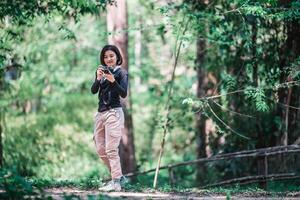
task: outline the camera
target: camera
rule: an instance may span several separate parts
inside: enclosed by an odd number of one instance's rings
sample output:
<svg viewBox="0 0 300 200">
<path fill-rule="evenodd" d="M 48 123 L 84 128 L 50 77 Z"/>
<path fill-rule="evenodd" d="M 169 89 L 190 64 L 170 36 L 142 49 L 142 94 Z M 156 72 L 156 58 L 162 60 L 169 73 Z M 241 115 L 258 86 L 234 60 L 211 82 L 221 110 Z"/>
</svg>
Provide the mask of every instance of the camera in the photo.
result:
<svg viewBox="0 0 300 200">
<path fill-rule="evenodd" d="M 110 74 L 110 71 L 108 67 L 106 66 L 101 66 L 100 64 L 99 68 L 104 72 L 102 73 L 109 74 Z"/>
</svg>

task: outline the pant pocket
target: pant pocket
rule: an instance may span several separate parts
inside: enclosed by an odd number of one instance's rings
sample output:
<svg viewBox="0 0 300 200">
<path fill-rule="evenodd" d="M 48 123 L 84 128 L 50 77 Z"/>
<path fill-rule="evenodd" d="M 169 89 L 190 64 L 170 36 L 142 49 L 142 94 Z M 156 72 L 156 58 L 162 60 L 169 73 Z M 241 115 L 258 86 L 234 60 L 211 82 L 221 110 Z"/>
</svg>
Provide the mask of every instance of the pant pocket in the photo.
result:
<svg viewBox="0 0 300 200">
<path fill-rule="evenodd" d="M 119 121 L 121 129 L 123 129 L 125 125 L 125 120 L 124 113 L 122 109 L 118 109 L 120 110 L 117 110 L 117 112 L 119 116 Z"/>
<path fill-rule="evenodd" d="M 108 134 L 112 136 L 113 137 L 117 138 L 118 137 L 122 137 L 120 136 L 122 135 L 121 128 L 118 129 L 108 130 Z"/>
<path fill-rule="evenodd" d="M 106 126 L 105 127 L 108 134 L 114 137 L 121 137 L 121 127 L 119 117 L 118 117 L 114 114 L 110 114 L 112 115 L 109 115 L 106 122 Z"/>
</svg>

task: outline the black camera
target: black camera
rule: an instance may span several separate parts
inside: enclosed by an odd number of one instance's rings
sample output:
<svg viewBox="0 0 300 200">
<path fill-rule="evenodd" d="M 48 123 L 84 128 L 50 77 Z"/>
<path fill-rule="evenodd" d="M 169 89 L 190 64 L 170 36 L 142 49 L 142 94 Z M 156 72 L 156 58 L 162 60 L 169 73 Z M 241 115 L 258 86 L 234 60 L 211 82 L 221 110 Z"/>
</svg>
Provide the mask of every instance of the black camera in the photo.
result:
<svg viewBox="0 0 300 200">
<path fill-rule="evenodd" d="M 100 64 L 99 68 L 104 72 L 102 73 L 109 74 L 110 74 L 110 71 L 108 67 L 106 66 L 101 66 Z"/>
</svg>

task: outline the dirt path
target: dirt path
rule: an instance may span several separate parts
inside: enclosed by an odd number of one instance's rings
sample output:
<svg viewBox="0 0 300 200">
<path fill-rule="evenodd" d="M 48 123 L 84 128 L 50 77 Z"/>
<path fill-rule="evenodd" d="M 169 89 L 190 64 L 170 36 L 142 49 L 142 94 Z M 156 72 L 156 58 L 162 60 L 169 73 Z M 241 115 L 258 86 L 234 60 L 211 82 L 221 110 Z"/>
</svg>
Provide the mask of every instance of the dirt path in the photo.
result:
<svg viewBox="0 0 300 200">
<path fill-rule="evenodd" d="M 207 200 L 226 200 L 227 197 L 226 194 L 211 193 L 203 191 L 182 193 L 180 192 L 171 192 L 167 193 L 159 192 L 118 192 L 102 193 L 96 190 L 82 190 L 74 188 L 53 188 L 49 189 L 46 189 L 46 193 L 54 199 L 60 200 L 65 199 L 83 199 L 94 200 L 102 199 L 106 200 L 115 199 L 141 200 L 147 199 L 173 199 L 180 200 L 184 199 Z M 238 194 L 230 195 L 230 199 L 234 199 L 239 200 L 239 199 L 248 200 L 252 199 L 257 200 L 300 200 L 300 192 L 280 194 L 275 195 L 270 193 L 260 192 L 256 192 L 254 193 L 242 193 Z"/>
</svg>

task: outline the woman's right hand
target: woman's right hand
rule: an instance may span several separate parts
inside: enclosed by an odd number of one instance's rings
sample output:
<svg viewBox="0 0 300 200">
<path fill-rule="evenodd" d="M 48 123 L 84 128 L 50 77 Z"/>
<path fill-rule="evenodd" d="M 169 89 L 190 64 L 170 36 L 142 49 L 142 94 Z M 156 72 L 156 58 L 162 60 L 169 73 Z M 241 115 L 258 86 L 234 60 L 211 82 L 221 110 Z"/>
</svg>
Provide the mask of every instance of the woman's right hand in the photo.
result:
<svg viewBox="0 0 300 200">
<path fill-rule="evenodd" d="M 104 73 L 100 67 L 99 66 L 96 72 L 97 80 L 101 80 L 103 76 Z"/>
</svg>

